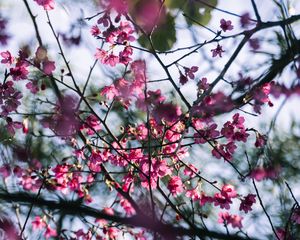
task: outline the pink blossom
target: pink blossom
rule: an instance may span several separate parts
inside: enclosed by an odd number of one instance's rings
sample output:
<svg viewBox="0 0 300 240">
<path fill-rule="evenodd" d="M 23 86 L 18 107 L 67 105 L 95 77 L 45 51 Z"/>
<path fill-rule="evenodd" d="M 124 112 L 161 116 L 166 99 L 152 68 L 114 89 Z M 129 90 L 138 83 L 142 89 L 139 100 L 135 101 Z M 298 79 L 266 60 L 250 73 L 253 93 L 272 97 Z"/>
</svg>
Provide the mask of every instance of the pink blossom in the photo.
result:
<svg viewBox="0 0 300 240">
<path fill-rule="evenodd" d="M 1 239 L 10 240 L 19 240 L 20 238 L 19 234 L 20 234 L 15 225 L 8 217 L 8 214 L 7 216 L 2 214 L 2 215 L 0 218 L 0 233 Z"/>
<path fill-rule="evenodd" d="M 206 81 L 208 81 L 207 78 L 203 77 L 205 78 L 203 78 L 199 81 L 197 85 L 198 85 L 198 89 L 201 90 L 205 91 L 209 88 L 210 84 Z"/>
<path fill-rule="evenodd" d="M 222 188 L 221 193 L 222 195 L 227 197 L 230 198 L 234 198 L 238 195 L 237 194 L 233 186 L 228 184 L 225 184 Z"/>
<path fill-rule="evenodd" d="M 236 215 L 231 215 L 227 212 L 220 212 L 219 215 L 218 222 L 221 223 L 227 224 L 231 224 L 233 228 L 242 228 L 242 223 L 243 217 Z"/>
<path fill-rule="evenodd" d="M 37 2 L 37 4 L 38 4 L 44 7 L 44 9 L 48 11 L 49 10 L 50 10 L 54 9 L 55 5 L 55 4 L 54 0 L 33 0 Z"/>
<path fill-rule="evenodd" d="M 222 57 L 222 53 L 225 52 L 222 48 L 222 46 L 218 44 L 216 48 L 215 49 L 211 49 L 212 55 L 212 57 L 215 57 L 219 55 L 219 57 Z"/>
<path fill-rule="evenodd" d="M 0 54 L 3 59 L 2 58 L 1 63 L 5 64 L 10 65 L 13 63 L 14 59 L 14 58 L 9 51 L 4 51 L 6 52 L 1 52 Z"/>
<path fill-rule="evenodd" d="M 244 126 L 245 119 L 237 113 L 233 116 L 233 118 L 232 122 L 228 121 L 225 123 L 221 131 L 221 135 L 222 134 L 228 139 L 232 141 L 241 141 L 246 142 L 249 135 L 250 134 L 246 133 L 246 130 Z"/>
<path fill-rule="evenodd" d="M 131 216 L 135 214 L 135 210 L 132 206 L 129 201 L 122 197 L 120 201 L 121 208 L 122 207 L 125 211 L 127 216 Z"/>
<path fill-rule="evenodd" d="M 15 129 L 19 129 L 22 128 L 22 123 L 17 121 L 13 121 L 10 117 L 7 117 L 6 120 L 7 124 L 6 127 L 9 134 L 13 136 L 15 133 Z"/>
<path fill-rule="evenodd" d="M 240 19 L 240 23 L 242 28 L 245 28 L 251 25 L 252 24 L 251 19 L 249 12 L 247 12 L 243 14 L 242 15 Z"/>
<path fill-rule="evenodd" d="M 22 62 L 18 62 L 14 68 L 10 68 L 10 74 L 15 81 L 27 79 L 28 73 L 29 73 L 28 68 L 27 70 L 28 64 L 26 62 L 20 61 Z"/>
<path fill-rule="evenodd" d="M 260 47 L 260 43 L 259 39 L 255 38 L 251 38 L 250 40 L 249 38 L 249 46 L 255 51 L 259 49 Z"/>
<path fill-rule="evenodd" d="M 231 198 L 220 193 L 216 193 L 214 196 L 214 205 L 216 206 L 220 206 L 221 209 L 225 209 L 224 208 L 228 210 L 229 208 L 230 210 L 230 204 L 232 204 L 232 202 Z"/>
<path fill-rule="evenodd" d="M 11 174 L 11 169 L 9 165 L 10 164 L 5 164 L 1 166 L 0 169 L 0 175 L 4 178 L 6 178 L 10 176 Z"/>
<path fill-rule="evenodd" d="M 55 63 L 56 62 L 47 60 L 43 62 L 43 72 L 47 75 L 52 75 L 52 74 L 56 67 L 55 68 Z"/>
<path fill-rule="evenodd" d="M 47 239 L 51 237 L 56 237 L 57 235 L 57 233 L 55 229 L 53 229 L 48 225 L 44 234 L 45 238 Z"/>
<path fill-rule="evenodd" d="M 175 122 L 182 113 L 180 107 L 172 104 L 173 103 L 163 103 L 158 105 L 154 108 L 152 113 L 156 121 L 159 122 L 163 120 L 171 122 Z"/>
<path fill-rule="evenodd" d="M 256 136 L 255 147 L 257 147 L 257 148 L 265 146 L 266 142 L 267 141 L 266 136 L 259 134 L 261 133 L 256 132 Z"/>
<path fill-rule="evenodd" d="M 188 78 L 183 74 L 181 73 L 183 72 L 179 71 L 180 76 L 179 79 L 180 84 L 184 85 L 185 84 L 188 82 Z"/>
<path fill-rule="evenodd" d="M 93 25 L 90 31 L 93 36 L 96 37 L 101 34 L 101 32 L 98 26 L 96 24 L 94 27 Z"/>
<path fill-rule="evenodd" d="M 294 210 L 291 218 L 292 220 L 293 221 L 298 224 L 300 224 L 300 208 L 298 207 L 295 209 Z"/>
<path fill-rule="evenodd" d="M 229 222 L 232 226 L 234 228 L 242 228 L 242 223 L 243 217 L 242 217 L 238 215 L 231 215 L 230 221 Z"/>
<path fill-rule="evenodd" d="M 172 195 L 176 195 L 182 192 L 183 192 L 183 184 L 181 178 L 178 176 L 173 176 L 170 180 L 168 184 L 168 188 L 172 194 Z"/>
<path fill-rule="evenodd" d="M 288 238 L 288 234 L 284 228 L 276 228 L 276 233 L 279 239 L 280 240 L 287 240 L 285 239 L 291 240 Z"/>
<path fill-rule="evenodd" d="M 198 170 L 193 164 L 189 164 L 189 165 L 185 167 L 184 171 L 184 175 L 191 177 L 193 177 L 196 175 L 194 174 L 198 172 Z"/>
<path fill-rule="evenodd" d="M 241 203 L 239 209 L 241 211 L 243 210 L 246 214 L 247 212 L 252 210 L 252 206 L 255 202 L 256 204 L 256 198 L 255 200 L 256 195 L 254 194 L 248 194 L 247 196 L 242 199 L 241 198 Z"/>
<path fill-rule="evenodd" d="M 95 115 L 91 114 L 86 118 L 85 123 L 81 126 L 80 130 L 85 130 L 88 135 L 92 135 L 101 130 L 101 124 L 99 120 Z"/>
<path fill-rule="evenodd" d="M 195 74 L 198 70 L 198 67 L 196 66 L 192 66 L 191 68 L 187 68 L 187 67 L 184 68 L 185 72 L 185 75 L 191 79 L 194 79 L 195 77 L 194 72 Z"/>
<path fill-rule="evenodd" d="M 235 149 L 238 147 L 233 143 L 235 142 L 230 142 L 226 144 L 217 144 L 212 151 L 212 155 L 216 157 L 217 159 L 221 159 L 222 156 L 227 161 L 232 159 L 232 156 L 235 151 Z"/>
<path fill-rule="evenodd" d="M 39 216 L 35 216 L 35 218 L 32 222 L 32 226 L 34 230 L 41 229 L 45 228 L 47 226 L 44 220 L 44 219 Z"/>
<path fill-rule="evenodd" d="M 38 84 L 37 81 L 31 81 L 26 84 L 26 88 L 30 90 L 31 93 L 36 94 L 39 90 Z"/>
<path fill-rule="evenodd" d="M 206 203 L 210 203 L 214 202 L 214 198 L 206 195 L 203 191 L 201 191 L 200 202 L 200 206 L 204 206 Z"/>
<path fill-rule="evenodd" d="M 186 197 L 190 198 L 194 201 L 200 200 L 201 199 L 201 195 L 199 191 L 198 187 L 195 188 L 190 190 L 187 190 L 185 196 L 186 194 Z"/>
<path fill-rule="evenodd" d="M 220 22 L 220 27 L 224 32 L 232 30 L 234 28 L 231 21 L 230 20 L 226 21 L 225 19 L 221 19 Z"/>
</svg>

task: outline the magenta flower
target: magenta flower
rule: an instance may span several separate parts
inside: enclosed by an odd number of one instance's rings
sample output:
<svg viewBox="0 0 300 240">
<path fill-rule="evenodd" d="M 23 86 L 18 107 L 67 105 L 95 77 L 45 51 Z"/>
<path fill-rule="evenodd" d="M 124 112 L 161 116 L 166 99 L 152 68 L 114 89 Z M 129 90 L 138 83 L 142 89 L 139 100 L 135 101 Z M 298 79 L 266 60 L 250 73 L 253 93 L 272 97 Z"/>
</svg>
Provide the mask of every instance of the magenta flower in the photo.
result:
<svg viewBox="0 0 300 240">
<path fill-rule="evenodd" d="M 222 53 L 225 52 L 222 48 L 222 46 L 218 44 L 216 48 L 215 49 L 211 49 L 212 55 L 212 57 L 215 57 L 219 55 L 219 57 L 222 57 Z"/>
<path fill-rule="evenodd" d="M 226 21 L 225 19 L 221 19 L 220 22 L 220 27 L 224 32 L 232 30 L 234 28 L 231 21 L 230 20 Z"/>
<path fill-rule="evenodd" d="M 37 2 L 37 4 L 44 7 L 44 10 L 48 10 L 46 11 L 54 9 L 55 5 L 55 4 L 54 0 L 33 0 Z"/>
<path fill-rule="evenodd" d="M 182 192 L 183 192 L 183 184 L 181 178 L 177 176 L 173 176 L 169 182 L 168 187 L 168 188 L 172 194 L 172 195 L 176 195 Z"/>
</svg>

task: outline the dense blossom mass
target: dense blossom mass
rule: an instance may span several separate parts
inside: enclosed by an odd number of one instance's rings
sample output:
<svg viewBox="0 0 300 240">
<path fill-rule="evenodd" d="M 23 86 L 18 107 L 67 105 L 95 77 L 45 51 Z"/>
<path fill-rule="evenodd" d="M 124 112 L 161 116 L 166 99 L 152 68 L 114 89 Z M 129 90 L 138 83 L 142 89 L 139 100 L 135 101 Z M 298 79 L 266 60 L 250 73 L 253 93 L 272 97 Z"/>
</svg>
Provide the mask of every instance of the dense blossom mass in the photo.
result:
<svg viewBox="0 0 300 240">
<path fill-rule="evenodd" d="M 48 23 L 59 50 L 59 58 L 52 56 L 47 43 L 43 46 L 38 28 L 35 28 L 39 46 L 21 48 L 17 53 L 9 48 L 0 52 L 0 58 L 4 77 L 0 85 L 0 117 L 4 126 L 3 135 L 7 145 L 11 144 L 14 161 L 0 160 L 0 178 L 5 183 L 0 191 L 0 199 L 3 190 L 8 195 L 10 184 L 17 184 L 21 190 L 20 201 L 25 202 L 32 196 L 31 208 L 25 222 L 18 220 L 20 228 L 9 220 L 0 218 L 0 230 L 4 228 L 7 239 L 23 238 L 32 232 L 42 234 L 45 239 L 121 239 L 129 234 L 133 240 L 155 239 L 159 235 L 168 239 L 175 239 L 177 235 L 199 236 L 199 232 L 204 232 L 204 236 L 242 237 L 248 237 L 247 223 L 260 206 L 264 214 L 270 219 L 256 185 L 257 182 L 280 181 L 283 165 L 262 160 L 264 151 L 268 148 L 268 133 L 259 132 L 247 117 L 262 116 L 264 110 L 274 106 L 274 101 L 282 96 L 286 99 L 300 94 L 300 85 L 296 82 L 289 86 L 276 81 L 273 67 L 268 72 L 256 79 L 249 76 L 246 67 L 239 72 L 236 81 L 227 78 L 225 74 L 245 44 L 249 44 L 249 53 L 254 54 L 263 47 L 259 38 L 253 38 L 254 33 L 270 27 L 293 23 L 293 19 L 281 22 L 262 23 L 259 17 L 255 20 L 248 12 L 238 16 L 240 26 L 236 25 L 234 20 L 220 19 L 213 39 L 193 46 L 164 51 L 156 50 L 156 43 L 161 26 L 176 25 L 168 20 L 172 17 L 179 1 L 174 1 L 173 5 L 164 1 L 128 1 L 124 0 L 96 1 L 99 12 L 85 19 L 90 28 L 89 32 L 96 44 L 93 55 L 95 63 L 83 85 L 78 79 L 65 52 L 63 41 L 69 46 L 74 45 L 80 46 L 81 37 L 73 41 L 65 35 L 56 33 L 48 11 L 62 7 L 53 0 L 33 0 L 47 12 Z M 203 48 L 209 63 L 228 58 L 227 64 L 215 79 L 204 75 L 202 67 L 192 60 L 190 65 L 181 61 Z M 271 221 L 271 233 L 278 239 L 292 239 L 292 226 L 300 224 L 300 207 L 296 200 L 286 226 L 279 226 L 275 229 Z M 92 85 L 93 69 L 99 66 L 107 71 L 109 82 Z M 300 60 L 288 53 L 283 52 L 283 58 L 295 63 L 291 69 L 298 81 Z M 10 37 L 6 32 L 6 20 L 0 16 L 0 44 L 5 45 Z M 245 38 L 233 52 L 222 42 L 241 35 Z M 183 51 L 192 51 L 166 65 L 161 56 Z M 63 217 L 59 218 L 58 211 L 62 214 L 74 214 L 83 224 L 64 223 Z M 166 77 L 159 79 L 152 71 L 151 61 L 156 61 Z M 226 233 L 210 232 L 205 221 L 218 225 L 217 230 L 225 226 Z M 184 88 L 194 86 L 193 100 L 184 94 Z M 211 175 L 211 166 L 219 166 L 222 176 Z M 283 63 L 272 58 L 273 62 L 281 74 L 284 69 Z M 161 82 L 170 84 L 172 91 L 166 92 Z M 186 19 L 189 26 L 194 22 L 197 15 Z M 299 49 L 289 46 L 299 57 Z M 235 35 L 226 35 L 238 30 L 242 31 Z M 200 5 L 205 11 L 211 5 Z M 35 26 L 37 17 L 31 14 Z M 24 0 L 30 13 L 30 4 Z M 144 54 L 149 54 L 151 59 L 144 58 Z M 252 161 L 250 154 L 257 157 Z M 221 82 L 227 87 L 220 88 Z M 207 166 L 203 161 L 209 159 Z M 227 169 L 231 172 L 228 179 Z"/>
</svg>

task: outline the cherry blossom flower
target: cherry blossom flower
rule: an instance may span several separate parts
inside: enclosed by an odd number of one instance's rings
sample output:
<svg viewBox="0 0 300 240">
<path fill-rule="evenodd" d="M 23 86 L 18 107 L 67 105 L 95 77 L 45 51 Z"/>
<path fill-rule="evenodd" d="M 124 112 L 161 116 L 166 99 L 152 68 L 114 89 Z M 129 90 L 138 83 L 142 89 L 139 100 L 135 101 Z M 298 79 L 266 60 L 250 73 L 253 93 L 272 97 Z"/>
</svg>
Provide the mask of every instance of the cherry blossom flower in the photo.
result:
<svg viewBox="0 0 300 240">
<path fill-rule="evenodd" d="M 16 240 L 20 239 L 19 233 L 14 223 L 9 219 L 5 217 L 5 215 L 0 217 L 0 235 L 1 239 L 10 240 Z"/>
<path fill-rule="evenodd" d="M 98 26 L 96 24 L 94 27 L 93 25 L 90 31 L 92 35 L 92 36 L 96 37 L 101 34 L 101 32 Z"/>
<path fill-rule="evenodd" d="M 259 49 L 260 47 L 260 43 L 259 39 L 255 38 L 251 38 L 250 40 L 249 38 L 249 45 L 252 49 L 253 50 L 255 51 Z"/>
<path fill-rule="evenodd" d="M 17 121 L 13 121 L 12 118 L 8 117 L 6 119 L 7 124 L 6 127 L 9 134 L 13 136 L 15 133 L 15 129 L 21 129 L 22 127 L 22 123 Z"/>
<path fill-rule="evenodd" d="M 252 206 L 255 202 L 256 204 L 256 198 L 255 200 L 256 195 L 254 194 L 248 194 L 247 196 L 242 199 L 241 198 L 241 203 L 239 209 L 241 212 L 242 210 L 246 213 L 247 213 L 252 210 Z"/>
<path fill-rule="evenodd" d="M 54 0 L 33 0 L 38 3 L 37 4 L 44 7 L 44 9 L 48 11 L 49 10 L 50 10 L 54 9 L 55 5 L 55 4 Z"/>
<path fill-rule="evenodd" d="M 240 19 L 240 23 L 242 28 L 245 28 L 251 25 L 252 23 L 251 19 L 250 14 L 251 13 L 247 12 L 243 14 L 242 14 Z"/>
<path fill-rule="evenodd" d="M 227 224 L 231 224 L 233 228 L 242 228 L 242 223 L 243 217 L 236 215 L 231 215 L 227 212 L 220 212 L 219 215 L 218 222 L 221 223 Z"/>
<path fill-rule="evenodd" d="M 184 68 L 185 72 L 185 75 L 191 79 L 194 79 L 195 77 L 194 73 L 195 74 L 198 70 L 198 67 L 196 66 L 192 66 L 191 68 L 187 68 L 187 67 Z"/>
<path fill-rule="evenodd" d="M 52 74 L 56 67 L 55 68 L 55 63 L 56 62 L 47 60 L 43 62 L 43 72 L 47 75 L 52 75 Z"/>
<path fill-rule="evenodd" d="M 8 21 L 6 19 L 1 16 L 0 17 L 0 44 L 4 46 L 5 45 L 7 44 L 8 40 L 11 37 L 7 34 L 6 30 L 6 28 Z"/>
<path fill-rule="evenodd" d="M 6 178 L 10 176 L 11 174 L 11 166 L 10 168 L 9 164 L 5 164 L 1 166 L 0 169 L 0 175 L 4 178 Z"/>
<path fill-rule="evenodd" d="M 14 59 L 14 58 L 9 51 L 4 51 L 6 52 L 1 52 L 0 54 L 3 59 L 2 58 L 1 63 L 5 64 L 10 65 L 13 63 Z"/>
<path fill-rule="evenodd" d="M 188 82 L 188 78 L 180 71 L 179 72 L 180 76 L 179 80 L 180 84 L 184 85 L 185 84 Z"/>
<path fill-rule="evenodd" d="M 212 55 L 212 57 L 215 57 L 219 55 L 219 57 L 222 57 L 222 53 L 225 52 L 222 47 L 222 46 L 218 44 L 216 48 L 215 49 L 211 49 Z"/>
<path fill-rule="evenodd" d="M 265 146 L 266 142 L 267 141 L 266 136 L 263 135 L 257 132 L 256 131 L 256 136 L 255 147 L 259 148 Z"/>
<path fill-rule="evenodd" d="M 226 21 L 225 19 L 221 19 L 220 22 L 220 27 L 224 32 L 232 30 L 234 28 L 231 21 L 230 20 Z"/>
<path fill-rule="evenodd" d="M 176 121 L 178 118 L 182 113 L 180 107 L 172 104 L 173 103 L 163 103 L 158 105 L 154 108 L 152 113 L 156 121 L 159 122 L 162 120 L 168 121 L 171 122 Z"/>
<path fill-rule="evenodd" d="M 210 86 L 208 82 L 206 81 L 208 81 L 207 78 L 203 77 L 205 78 L 203 78 L 198 82 L 197 87 L 198 85 L 198 90 L 206 91 L 209 87 Z"/>
<path fill-rule="evenodd" d="M 38 82 L 36 81 L 31 81 L 29 82 L 25 85 L 27 89 L 29 89 L 31 93 L 35 94 L 39 91 Z"/>
<path fill-rule="evenodd" d="M 292 220 L 293 221 L 298 224 L 300 224 L 300 208 L 298 207 L 295 209 L 294 210 L 291 218 Z"/>
<path fill-rule="evenodd" d="M 45 238 L 47 239 L 51 237 L 56 237 L 57 235 L 57 234 L 56 230 L 52 228 L 48 225 L 44 234 Z"/>
<path fill-rule="evenodd" d="M 177 176 L 173 176 L 170 180 L 168 184 L 168 188 L 172 194 L 172 195 L 176 195 L 181 193 L 182 191 L 183 193 L 183 184 L 181 178 Z"/>
<path fill-rule="evenodd" d="M 10 68 L 10 74 L 15 81 L 27 79 L 28 74 L 29 72 L 27 68 L 29 64 L 23 61 L 19 61 L 14 68 Z"/>
<path fill-rule="evenodd" d="M 45 228 L 47 225 L 44 220 L 44 219 L 39 216 L 35 216 L 35 218 L 32 222 L 32 226 L 34 230 L 41 229 Z"/>
</svg>

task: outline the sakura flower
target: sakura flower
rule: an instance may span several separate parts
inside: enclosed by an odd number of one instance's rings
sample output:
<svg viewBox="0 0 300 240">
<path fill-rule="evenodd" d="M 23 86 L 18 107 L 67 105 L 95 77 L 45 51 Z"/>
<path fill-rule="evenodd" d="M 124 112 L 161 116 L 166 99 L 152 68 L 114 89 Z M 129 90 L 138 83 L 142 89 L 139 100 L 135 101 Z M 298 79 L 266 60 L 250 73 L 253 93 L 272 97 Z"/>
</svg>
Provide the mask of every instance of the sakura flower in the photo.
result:
<svg viewBox="0 0 300 240">
<path fill-rule="evenodd" d="M 17 121 L 13 121 L 10 117 L 7 117 L 6 120 L 7 124 L 6 127 L 9 134 L 13 136 L 15 133 L 15 129 L 19 129 L 22 128 L 22 123 Z"/>
<path fill-rule="evenodd" d="M 259 39 L 255 38 L 251 38 L 250 40 L 249 38 L 249 45 L 252 49 L 253 50 L 255 51 L 259 49 L 260 48 L 260 44 Z"/>
<path fill-rule="evenodd" d="M 46 223 L 45 223 L 44 219 L 39 216 L 35 216 L 35 218 L 32 222 L 32 226 L 34 230 L 41 229 L 45 228 L 46 227 Z"/>
<path fill-rule="evenodd" d="M 16 240 L 20 239 L 19 233 L 20 234 L 15 225 L 11 220 L 5 217 L 5 215 L 0 217 L 0 235 L 1 239 L 10 240 Z M 1 212 L 5 214 L 5 212 L 3 211 Z"/>
<path fill-rule="evenodd" d="M 10 74 L 15 81 L 27 79 L 27 76 L 29 72 L 27 68 L 28 66 L 29 65 L 25 62 L 21 61 L 22 62 L 18 62 L 14 68 L 10 68 Z"/>
<path fill-rule="evenodd" d="M 243 217 L 242 217 L 238 215 L 231 215 L 230 221 L 229 222 L 232 226 L 234 228 L 242 228 L 242 223 Z"/>
<path fill-rule="evenodd" d="M 230 20 L 226 21 L 225 19 L 221 19 L 220 22 L 220 27 L 224 32 L 232 30 L 234 28 L 231 21 Z"/>
<path fill-rule="evenodd" d="M 300 208 L 299 207 L 294 210 L 291 218 L 292 220 L 293 221 L 298 224 L 300 224 Z"/>
<path fill-rule="evenodd" d="M 43 72 L 47 75 L 52 75 L 52 72 L 55 70 L 56 66 L 55 68 L 55 63 L 56 62 L 47 60 L 43 62 Z"/>
<path fill-rule="evenodd" d="M 1 52 L 0 54 L 3 59 L 2 58 L 1 63 L 5 64 L 10 65 L 13 63 L 14 59 L 14 58 L 9 51 L 4 51 L 6 52 Z"/>
<path fill-rule="evenodd" d="M 54 9 L 55 5 L 55 4 L 54 0 L 33 0 L 38 3 L 37 4 L 44 7 L 44 9 L 48 11 L 49 10 L 50 10 Z"/>
<path fill-rule="evenodd" d="M 6 19 L 0 16 L 0 44 L 4 46 L 5 45 L 7 44 L 8 40 L 10 37 L 7 33 L 6 31 L 7 21 Z"/>
<path fill-rule="evenodd" d="M 36 94 L 39 90 L 39 89 L 37 81 L 31 81 L 29 82 L 25 85 L 27 89 L 29 89 L 31 93 Z"/>
<path fill-rule="evenodd" d="M 262 147 L 266 144 L 267 138 L 266 140 L 266 136 L 259 134 L 261 133 L 256 132 L 256 136 L 255 147 L 260 148 L 258 147 Z"/>
<path fill-rule="evenodd" d="M 184 68 L 185 72 L 185 75 L 191 79 L 194 79 L 195 77 L 194 72 L 195 74 L 198 70 L 198 67 L 196 66 L 192 66 L 191 68 L 187 68 L 187 67 Z"/>
<path fill-rule="evenodd" d="M 243 14 L 242 15 L 240 19 L 240 23 L 242 28 L 245 28 L 251 25 L 252 21 L 251 23 L 251 18 L 249 12 L 247 12 Z"/>
<path fill-rule="evenodd" d="M 246 214 L 247 212 L 252 210 L 252 206 L 256 201 L 255 197 L 257 196 L 254 194 L 249 194 L 241 200 L 241 203 L 239 209 L 241 211 L 243 210 Z"/>
<path fill-rule="evenodd" d="M 168 188 L 172 194 L 172 195 L 176 195 L 182 192 L 183 192 L 183 184 L 181 178 L 177 176 L 173 176 L 169 182 L 168 184 Z"/>
<path fill-rule="evenodd" d="M 238 195 L 237 194 L 233 186 L 228 184 L 225 184 L 222 188 L 221 193 L 222 195 L 227 197 L 230 198 L 234 198 Z"/>
<path fill-rule="evenodd" d="M 184 175 L 191 177 L 193 177 L 196 175 L 194 174 L 198 172 L 198 170 L 193 164 L 189 164 L 189 165 L 185 167 L 184 171 Z"/>
<path fill-rule="evenodd" d="M 225 52 L 222 47 L 222 46 L 218 44 L 216 48 L 215 49 L 211 49 L 212 55 L 212 57 L 215 57 L 219 55 L 219 57 L 222 57 L 222 53 Z"/>
<path fill-rule="evenodd" d="M 5 164 L 1 166 L 0 169 L 0 176 L 4 178 L 6 178 L 10 176 L 11 174 L 11 169 L 9 165 L 10 164 Z"/>
<path fill-rule="evenodd" d="M 48 239 L 48 238 L 57 236 L 57 233 L 55 229 L 53 229 L 48 225 L 44 234 L 45 238 Z"/>
<path fill-rule="evenodd" d="M 227 224 L 231 224 L 233 228 L 242 228 L 242 223 L 243 217 L 236 215 L 231 215 L 227 212 L 220 212 L 219 215 L 218 222 L 221 223 Z"/>
<path fill-rule="evenodd" d="M 120 204 L 125 211 L 127 216 L 131 216 L 135 214 L 135 210 L 132 206 L 129 201 L 122 197 L 120 201 Z"/>
<path fill-rule="evenodd" d="M 194 201 L 202 199 L 201 198 L 201 196 L 198 188 L 197 187 L 191 190 L 187 190 L 185 196 L 186 194 L 186 197 L 190 198 Z"/>
<path fill-rule="evenodd" d="M 209 83 L 206 81 L 208 81 L 207 78 L 203 77 L 205 78 L 203 78 L 199 81 L 197 85 L 199 90 L 206 91 L 209 87 Z"/>
<path fill-rule="evenodd" d="M 98 26 L 96 24 L 94 27 L 93 25 L 90 31 L 92 35 L 92 36 L 96 37 L 101 34 L 101 32 Z"/>
<path fill-rule="evenodd" d="M 172 104 L 170 103 L 164 103 L 157 105 L 153 110 L 153 115 L 156 121 L 159 122 L 164 119 L 166 121 L 172 122 L 177 120 L 178 118 L 181 114 L 182 113 L 180 107 Z"/>
<path fill-rule="evenodd" d="M 221 209 L 225 209 L 224 208 L 228 210 L 229 208 L 230 210 L 230 205 L 232 202 L 232 200 L 227 196 L 225 196 L 220 193 L 216 193 L 214 196 L 214 205 L 216 206 L 220 206 Z"/>
</svg>

